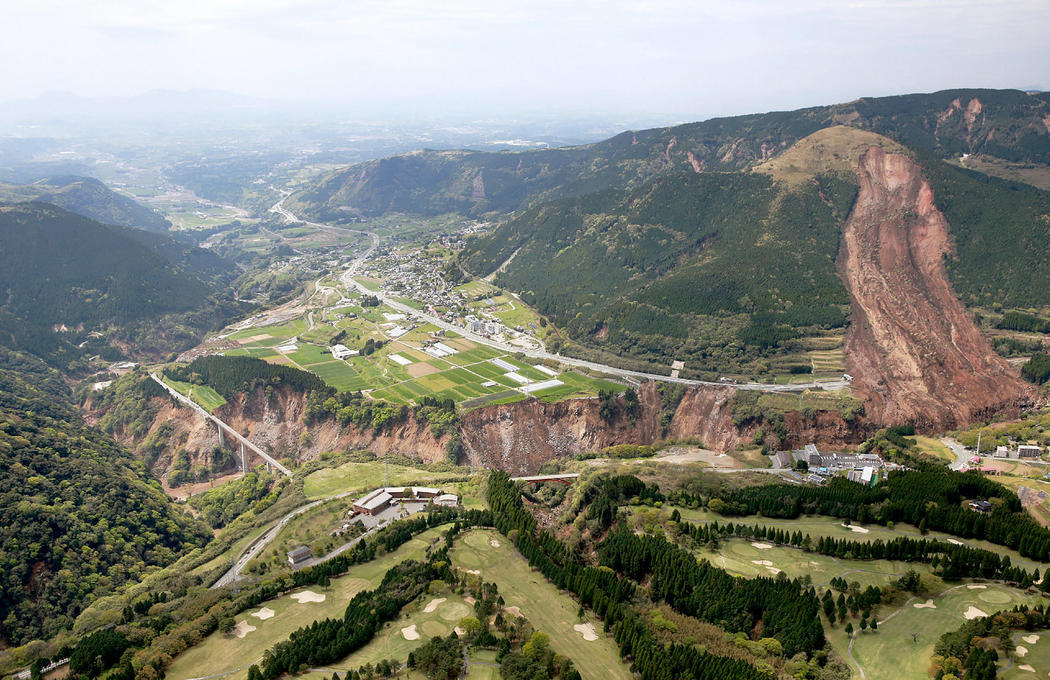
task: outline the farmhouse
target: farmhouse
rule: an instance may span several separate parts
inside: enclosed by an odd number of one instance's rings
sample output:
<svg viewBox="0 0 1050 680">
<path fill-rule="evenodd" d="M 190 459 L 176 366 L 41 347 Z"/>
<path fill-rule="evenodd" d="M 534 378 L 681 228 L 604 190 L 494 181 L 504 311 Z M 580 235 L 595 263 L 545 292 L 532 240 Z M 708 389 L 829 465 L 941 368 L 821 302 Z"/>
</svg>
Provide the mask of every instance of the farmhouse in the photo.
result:
<svg viewBox="0 0 1050 680">
<path fill-rule="evenodd" d="M 969 508 L 978 512 L 987 513 L 993 511 L 993 506 L 988 500 L 976 500 L 968 503 Z"/>
<path fill-rule="evenodd" d="M 287 553 L 287 559 L 292 567 L 297 567 L 301 565 L 312 557 L 312 553 L 310 549 L 304 546 L 301 546 Z"/>
</svg>

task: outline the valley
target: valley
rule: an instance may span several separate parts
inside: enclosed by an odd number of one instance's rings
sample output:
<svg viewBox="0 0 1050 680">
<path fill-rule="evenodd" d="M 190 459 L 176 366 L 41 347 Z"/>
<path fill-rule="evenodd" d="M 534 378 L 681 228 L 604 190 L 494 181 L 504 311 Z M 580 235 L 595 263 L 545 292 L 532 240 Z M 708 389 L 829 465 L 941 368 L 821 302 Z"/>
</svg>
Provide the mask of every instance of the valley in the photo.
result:
<svg viewBox="0 0 1050 680">
<path fill-rule="evenodd" d="M 400 140 L 385 152 L 246 153 L 237 144 L 211 157 L 168 146 L 157 165 L 129 149 L 103 179 L 51 177 L 0 184 L 0 454 L 4 463 L 0 676 L 35 680 L 51 662 L 72 678 L 276 680 L 280 678 L 633 678 L 877 680 L 901 677 L 990 678 L 1046 673 L 1050 579 L 1049 288 L 1050 193 L 1035 185 L 1048 164 L 1045 93 L 960 89 L 638 130 L 575 146 L 420 151 Z"/>
</svg>

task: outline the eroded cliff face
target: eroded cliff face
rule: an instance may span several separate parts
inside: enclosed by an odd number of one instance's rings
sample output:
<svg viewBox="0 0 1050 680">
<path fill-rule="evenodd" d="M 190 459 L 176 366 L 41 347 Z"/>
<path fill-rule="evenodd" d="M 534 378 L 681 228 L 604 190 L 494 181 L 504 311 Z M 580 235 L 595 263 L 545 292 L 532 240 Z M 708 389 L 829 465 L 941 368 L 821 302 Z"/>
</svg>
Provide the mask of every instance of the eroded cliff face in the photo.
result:
<svg viewBox="0 0 1050 680">
<path fill-rule="evenodd" d="M 593 451 L 617 444 L 651 444 L 664 437 L 697 438 L 708 448 L 726 452 L 750 433 L 741 434 L 731 420 L 730 402 L 735 390 L 730 387 L 704 387 L 687 390 L 664 432 L 661 396 L 653 382 L 639 387 L 639 407 L 634 418 L 620 417 L 610 424 L 601 418 L 598 398 L 578 399 L 552 403 L 533 400 L 478 409 L 462 415 L 459 431 L 465 451 L 463 464 L 502 469 L 518 474 L 533 473 L 545 462 L 580 452 Z M 325 451 L 365 448 L 379 455 L 398 454 L 429 462 L 445 460 L 448 437 L 435 438 L 428 425 L 417 423 L 411 417 L 380 436 L 330 421 L 307 426 L 303 420 L 305 397 L 287 389 L 278 389 L 267 396 L 263 390 L 241 395 L 220 408 L 215 415 L 276 456 L 309 461 Z M 188 409 L 174 407 L 169 400 L 158 399 L 159 410 L 147 433 L 135 437 L 117 432 L 117 438 L 130 448 L 138 449 L 149 436 L 164 426 L 170 428 L 164 453 L 157 458 L 153 473 L 163 479 L 169 469 L 175 449 L 185 448 L 194 464 L 206 465 L 209 452 L 220 442 L 216 428 Z"/>
<path fill-rule="evenodd" d="M 845 225 L 838 262 L 840 274 L 851 296 L 851 324 L 845 339 L 847 371 L 854 376 L 853 392 L 864 401 L 868 421 L 887 424 L 913 423 L 924 429 L 945 429 L 965 425 L 993 412 L 1016 410 L 1033 399 L 1034 393 L 993 350 L 952 290 L 946 276 L 944 260 L 951 252 L 949 224 L 935 205 L 932 188 L 922 177 L 921 168 L 906 156 L 886 152 L 874 145 L 862 155 L 856 169 L 860 189 L 855 205 Z"/>
<path fill-rule="evenodd" d="M 662 427 L 661 395 L 653 382 L 639 387 L 639 409 L 634 419 L 621 417 L 611 424 L 601 419 L 599 399 L 579 399 L 550 403 L 534 400 L 476 410 L 465 415 L 461 427 L 461 436 L 470 465 L 503 469 L 516 474 L 528 474 L 536 471 L 545 461 L 619 444 L 651 444 L 666 436 L 677 438 L 698 437 L 707 448 L 724 451 L 736 446 L 741 436 L 732 421 L 729 402 L 735 390 L 729 387 L 701 387 L 689 389 L 675 411 L 665 436 Z"/>
</svg>

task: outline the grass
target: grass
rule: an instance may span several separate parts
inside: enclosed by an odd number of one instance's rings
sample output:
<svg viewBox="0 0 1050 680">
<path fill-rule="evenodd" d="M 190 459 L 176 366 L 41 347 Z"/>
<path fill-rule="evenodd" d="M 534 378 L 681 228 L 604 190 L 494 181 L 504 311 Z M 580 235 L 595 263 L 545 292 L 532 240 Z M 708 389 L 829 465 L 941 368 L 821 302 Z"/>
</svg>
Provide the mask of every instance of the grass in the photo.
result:
<svg viewBox="0 0 1050 680">
<path fill-rule="evenodd" d="M 285 639 L 295 630 L 321 619 L 342 616 L 349 601 L 357 592 L 376 587 L 390 568 L 406 559 L 422 559 L 429 544 L 440 537 L 446 527 L 435 527 L 421 534 L 393 552 L 370 562 L 352 567 L 347 575 L 334 579 L 322 603 L 300 604 L 286 595 L 263 603 L 256 609 L 237 615 L 236 621 L 247 621 L 257 629 L 241 638 L 215 633 L 177 657 L 167 670 L 166 677 L 170 680 L 184 680 L 217 674 L 248 666 L 261 658 L 265 650 Z M 275 617 L 265 620 L 250 616 L 250 612 L 266 607 L 274 611 Z M 245 669 L 226 676 L 230 680 L 241 680 L 248 675 Z M 316 592 L 322 593 L 321 588 L 311 588 Z"/>
<path fill-rule="evenodd" d="M 226 403 L 225 399 L 209 386 L 194 385 L 189 383 L 174 380 L 164 377 L 163 380 L 169 385 L 185 396 L 196 402 L 208 411 L 212 412 Z"/>
<path fill-rule="evenodd" d="M 770 576 L 783 570 L 791 579 L 809 575 L 815 585 L 826 586 L 833 577 L 844 577 L 848 581 L 857 581 L 864 587 L 871 585 L 883 587 L 891 580 L 897 579 L 911 569 L 924 573 L 931 573 L 929 565 L 881 560 L 852 560 L 835 558 L 788 547 L 779 546 L 763 549 L 755 547 L 751 539 L 733 539 L 723 540 L 717 552 L 705 547 L 694 552 L 699 556 L 735 575 L 747 577 Z M 755 562 L 772 562 L 771 567 Z M 759 539 L 755 543 L 764 544 Z"/>
<path fill-rule="evenodd" d="M 914 438 L 920 451 L 923 453 L 948 462 L 954 462 L 955 456 L 950 449 L 936 438 L 919 435 L 915 435 Z"/>
<path fill-rule="evenodd" d="M 473 530 L 458 541 L 451 554 L 454 565 L 463 569 L 480 570 L 483 581 L 496 583 L 507 606 L 517 606 L 523 615 L 535 628 L 549 634 L 553 650 L 570 658 L 585 680 L 628 680 L 633 677 L 628 666 L 621 662 L 615 642 L 601 631 L 600 621 L 589 614 L 585 619 L 594 624 L 599 633 L 599 640 L 588 642 L 572 627 L 581 622 L 577 615 L 579 605 L 573 598 L 559 590 L 530 568 L 504 536 L 492 530 Z"/>
<path fill-rule="evenodd" d="M 897 537 L 921 538 L 922 534 L 912 525 L 898 524 L 892 529 L 876 524 L 867 524 L 863 526 L 867 533 L 856 532 L 842 525 L 842 520 L 829 517 L 804 515 L 794 520 L 765 518 L 756 516 L 739 518 L 727 518 L 705 509 L 679 508 L 682 518 L 687 521 L 702 524 L 718 521 L 721 525 L 729 521 L 750 525 L 759 525 L 803 532 L 815 539 L 819 536 L 826 536 L 836 538 L 846 538 L 858 541 L 891 540 Z M 1021 556 L 1017 551 L 985 541 L 977 539 L 966 539 L 962 541 L 968 546 L 987 550 L 1010 557 L 1012 564 L 1030 570 L 1037 568 L 1042 572 L 1046 565 Z M 944 540 L 950 539 L 959 540 L 947 534 L 931 531 L 926 536 L 927 538 Z M 675 507 L 666 503 L 660 511 L 668 517 Z M 639 512 L 640 508 L 633 508 L 633 512 Z"/>
<path fill-rule="evenodd" d="M 420 468 L 374 462 L 350 462 L 334 468 L 326 468 L 313 472 L 304 479 L 303 494 L 310 499 L 321 498 L 345 491 L 356 489 L 365 489 L 388 485 L 408 485 L 414 482 L 438 482 L 470 473 L 464 469 L 447 472 L 433 471 Z"/>
<path fill-rule="evenodd" d="M 963 615 L 971 605 L 988 614 L 1007 609 L 1022 603 L 1033 606 L 1046 600 L 1040 596 L 1033 596 L 1011 588 L 994 584 L 983 584 L 984 588 L 972 589 L 966 585 L 955 586 L 938 594 L 922 596 L 916 601 L 905 603 L 899 610 L 881 609 L 878 632 L 857 635 L 852 654 L 864 670 L 867 680 L 895 680 L 899 678 L 924 678 L 935 643 L 943 633 L 957 629 L 965 620 Z M 840 626 L 829 631 L 829 639 L 836 650 L 845 658 L 848 641 Z M 936 608 L 915 608 L 913 604 L 925 602 L 927 597 L 933 600 Z"/>
<path fill-rule="evenodd" d="M 1014 644 L 1023 647 L 1028 651 L 1022 656 L 1014 656 L 1014 663 L 1009 669 L 1001 670 L 1007 664 L 1001 663 L 998 677 L 1004 680 L 1019 680 L 1023 678 L 1046 677 L 1050 670 L 1050 632 L 1042 631 L 1035 633 L 1039 639 L 1034 643 L 1022 640 L 1022 636 L 1028 636 L 1034 634 L 1026 631 L 1014 635 Z M 1029 665 L 1035 669 L 1035 673 L 1019 669 L 1018 665 Z"/>
<path fill-rule="evenodd" d="M 427 593 L 403 609 L 400 617 L 386 624 L 371 642 L 350 656 L 327 667 L 342 671 L 358 668 L 367 663 L 375 663 L 384 659 L 406 660 L 409 653 L 427 642 L 429 638 L 448 635 L 463 617 L 475 615 L 473 608 L 458 595 L 446 591 L 435 595 Z M 406 640 L 401 629 L 416 624 L 419 640 Z M 434 612 L 425 612 L 426 605 L 436 598 L 446 598 Z"/>
</svg>

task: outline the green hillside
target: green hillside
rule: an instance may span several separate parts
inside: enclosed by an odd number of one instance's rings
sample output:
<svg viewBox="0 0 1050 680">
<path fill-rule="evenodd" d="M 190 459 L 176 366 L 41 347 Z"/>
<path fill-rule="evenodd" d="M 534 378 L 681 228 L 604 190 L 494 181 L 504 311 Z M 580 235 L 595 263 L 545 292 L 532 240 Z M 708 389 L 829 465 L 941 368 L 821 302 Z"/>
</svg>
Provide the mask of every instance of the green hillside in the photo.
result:
<svg viewBox="0 0 1050 680">
<path fill-rule="evenodd" d="M 51 358 L 59 351 L 68 352 L 71 343 L 90 331 L 118 328 L 126 332 L 140 324 L 152 349 L 163 349 L 156 336 L 166 328 L 159 318 L 165 315 L 183 315 L 177 335 L 208 328 L 226 313 L 213 297 L 218 287 L 229 279 L 232 266 L 209 252 L 176 243 L 167 237 L 138 230 L 104 225 L 52 205 L 41 203 L 0 204 L 0 343 Z"/>
<path fill-rule="evenodd" d="M 190 547 L 204 545 L 210 534 L 201 523 L 175 509 L 141 463 L 102 432 L 84 425 L 59 374 L 35 358 L 0 347 L 0 647 L 48 637 L 69 626 L 80 611 L 96 597 L 118 591 L 126 582 L 139 578 L 149 566 L 165 566 Z"/>
<path fill-rule="evenodd" d="M 59 176 L 39 180 L 30 184 L 18 185 L 0 183 L 0 201 L 39 201 L 53 204 L 101 223 L 136 228 L 159 233 L 167 233 L 172 224 L 158 212 L 108 188 L 105 184 L 93 178 L 76 176 Z"/>
<path fill-rule="evenodd" d="M 739 170 L 770 158 L 813 132 L 834 125 L 846 125 L 880 133 L 920 152 L 946 158 L 967 154 L 983 154 L 1015 162 L 1050 164 L 1050 134 L 1042 118 L 1050 113 L 1050 93 L 1030 94 L 1015 90 L 966 89 L 880 98 L 864 98 L 844 104 L 717 119 L 665 128 L 626 132 L 596 144 L 577 147 L 510 152 L 422 151 L 364 163 L 333 173 L 315 187 L 289 197 L 288 206 L 318 218 L 337 220 L 358 214 L 371 215 L 394 211 L 422 214 L 510 212 L 543 200 L 580 195 L 606 188 L 630 189 L 660 174 L 688 171 L 714 172 Z"/>
<path fill-rule="evenodd" d="M 839 227 L 853 201 L 855 186 L 834 176 L 822 176 L 802 188 L 784 189 L 762 174 L 687 174 L 665 176 L 631 191 L 607 191 L 552 202 L 526 211 L 487 236 L 468 245 L 462 263 L 476 275 L 487 275 L 516 252 L 509 266 L 496 276 L 496 283 L 515 291 L 581 342 L 664 364 L 676 358 L 736 370 L 753 355 L 785 347 L 804 328 L 811 332 L 845 325 L 849 298 L 834 269 Z"/>
</svg>

